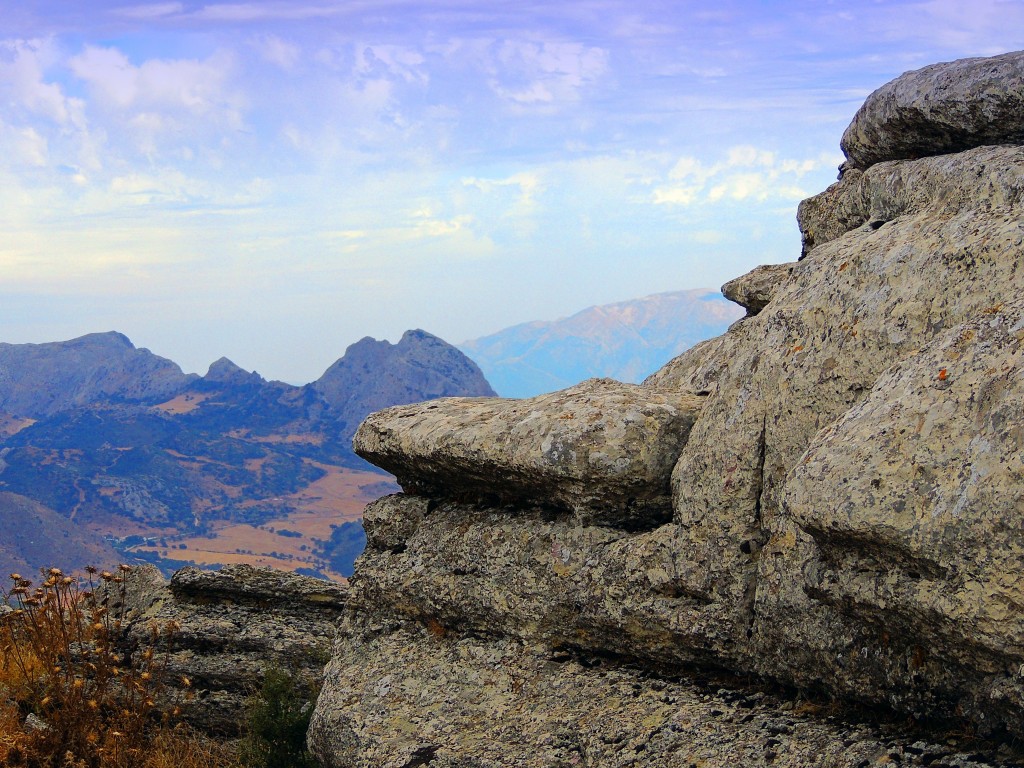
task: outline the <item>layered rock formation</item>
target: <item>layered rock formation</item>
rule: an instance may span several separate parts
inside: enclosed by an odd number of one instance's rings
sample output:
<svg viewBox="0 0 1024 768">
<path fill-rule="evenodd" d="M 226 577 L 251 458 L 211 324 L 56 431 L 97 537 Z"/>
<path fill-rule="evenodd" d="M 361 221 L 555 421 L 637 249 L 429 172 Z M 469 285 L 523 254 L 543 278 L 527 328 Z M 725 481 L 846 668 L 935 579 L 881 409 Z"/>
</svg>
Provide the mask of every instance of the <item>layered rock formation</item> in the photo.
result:
<svg viewBox="0 0 1024 768">
<path fill-rule="evenodd" d="M 366 511 L 367 551 L 358 564 L 346 617 L 314 716 L 310 743 L 327 766 L 665 765 L 804 764 L 862 765 L 887 760 L 881 740 L 863 744 L 820 719 L 823 742 L 794 740 L 751 754 L 752 731 L 715 726 L 677 675 L 710 668 L 942 727 L 956 726 L 1009 742 L 1024 737 L 1024 466 L 1022 462 L 1024 287 L 1023 53 L 930 67 L 906 75 L 872 95 L 843 140 L 849 159 L 839 182 L 799 207 L 804 254 L 791 264 L 759 269 L 725 288 L 749 313 L 725 334 L 687 351 L 625 397 L 606 398 L 615 385 L 595 382 L 553 396 L 513 402 L 452 399 L 390 409 L 367 420 L 356 437 L 356 450 L 394 471 L 406 494 L 384 499 Z M 638 500 L 656 508 L 665 499 L 662 513 L 634 515 Z M 828 738 L 849 741 L 848 750 L 828 748 Z M 933 756 L 920 764 L 952 764 L 952 758 Z M 665 692 L 672 706 L 661 708 L 655 692 Z"/>
<path fill-rule="evenodd" d="M 268 668 L 279 668 L 294 676 L 299 686 L 309 691 L 311 698 L 319 686 L 324 662 L 330 653 L 336 624 L 347 599 L 347 586 L 269 569 L 238 565 L 211 572 L 188 567 L 177 572 L 168 584 L 151 565 L 134 570 L 129 577 L 127 600 L 128 639 L 134 644 L 150 646 L 152 627 L 175 626 L 166 660 L 169 702 L 178 705 L 188 721 L 208 732 L 222 736 L 237 736 L 245 723 L 246 699 L 258 691 Z M 167 647 L 162 641 L 155 647 L 162 654 Z"/>
</svg>

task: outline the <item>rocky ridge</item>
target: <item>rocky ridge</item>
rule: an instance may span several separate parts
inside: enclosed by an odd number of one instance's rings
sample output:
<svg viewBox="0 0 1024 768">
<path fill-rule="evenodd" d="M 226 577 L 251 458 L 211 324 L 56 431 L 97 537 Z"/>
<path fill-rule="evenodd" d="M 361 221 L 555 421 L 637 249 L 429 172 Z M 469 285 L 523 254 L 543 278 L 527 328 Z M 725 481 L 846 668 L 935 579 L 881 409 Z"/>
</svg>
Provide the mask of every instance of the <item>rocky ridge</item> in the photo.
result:
<svg viewBox="0 0 1024 768">
<path fill-rule="evenodd" d="M 365 415 L 382 407 L 450 395 L 494 395 L 478 368 L 454 347 L 423 330 L 408 331 L 396 345 L 367 338 L 355 344 L 315 382 L 300 387 L 264 379 L 223 357 L 212 364 L 204 377 L 183 374 L 174 363 L 137 348 L 119 333 L 93 334 L 69 341 L 37 345 L 0 345 L 0 490 L 44 505 L 48 519 L 66 518 L 59 531 L 80 545 L 51 552 L 31 545 L 30 531 L 0 537 L 0 562 L 21 563 L 15 570 L 31 572 L 54 564 L 46 558 L 63 553 L 62 566 L 70 570 L 89 564 L 112 565 L 119 559 L 145 557 L 169 571 L 192 559 L 177 543 L 191 535 L 213 533 L 215 526 L 227 522 L 259 524 L 284 517 L 335 496 L 323 489 L 334 479 L 369 469 L 351 450 L 351 436 Z M 270 562 L 331 576 L 332 554 L 311 539 Z M 133 552 L 115 556 L 109 546 L 96 548 L 105 533 L 116 539 L 141 542 Z M 376 472 L 368 477 L 364 502 L 377 496 L 372 484 L 385 478 Z M 344 500 L 355 517 L 361 500 Z M 263 552 L 278 552 L 272 538 Z M 225 560 L 240 554 L 227 549 Z M 147 540 L 163 549 L 146 548 Z"/>
<path fill-rule="evenodd" d="M 246 699 L 258 691 L 267 670 L 274 667 L 288 672 L 312 698 L 321 680 L 323 666 L 331 650 L 336 625 L 347 599 L 347 586 L 300 575 L 237 564 L 212 573 L 191 567 L 178 570 L 168 583 L 152 565 L 136 568 L 128 577 L 125 612 L 130 644 L 144 646 L 151 643 L 151 627 L 175 626 L 169 646 L 157 645 L 158 653 L 170 649 L 166 659 L 167 681 L 171 687 L 166 700 L 179 706 L 185 719 L 206 731 L 222 737 L 238 736 L 245 721 Z"/>
<path fill-rule="evenodd" d="M 325 766 L 782 765 L 867 765 L 890 762 L 947 765 L 1009 761 L 1008 753 L 969 756 L 933 753 L 910 735 L 859 740 L 849 726 L 817 716 L 763 739 L 758 718 L 779 715 L 756 709 L 725 726 L 723 703 L 684 678 L 698 670 L 721 670 L 764 686 L 791 686 L 815 697 L 911 718 L 933 729 L 965 728 L 1010 746 L 1024 735 L 1024 584 L 1021 344 L 1024 340 L 1024 150 L 1021 130 L 1023 53 L 932 66 L 906 75 L 870 96 L 843 140 L 848 159 L 839 182 L 799 207 L 804 253 L 791 264 L 756 270 L 725 289 L 749 312 L 724 335 L 693 347 L 618 402 L 600 399 L 610 384 L 594 383 L 550 397 L 507 403 L 457 399 L 391 409 L 371 418 L 356 436 L 356 450 L 393 468 L 406 493 L 381 500 L 366 511 L 367 551 L 357 565 L 342 627 L 313 718 L 310 743 Z M 571 427 L 576 414 L 596 414 L 625 462 L 645 454 L 670 465 L 668 515 L 628 515 L 636 493 L 623 478 L 587 460 L 600 445 L 587 430 Z M 689 404 L 690 420 L 665 440 L 654 423 L 631 438 L 615 430 L 666 396 Z M 647 493 L 664 493 L 664 475 L 654 473 Z"/>
</svg>

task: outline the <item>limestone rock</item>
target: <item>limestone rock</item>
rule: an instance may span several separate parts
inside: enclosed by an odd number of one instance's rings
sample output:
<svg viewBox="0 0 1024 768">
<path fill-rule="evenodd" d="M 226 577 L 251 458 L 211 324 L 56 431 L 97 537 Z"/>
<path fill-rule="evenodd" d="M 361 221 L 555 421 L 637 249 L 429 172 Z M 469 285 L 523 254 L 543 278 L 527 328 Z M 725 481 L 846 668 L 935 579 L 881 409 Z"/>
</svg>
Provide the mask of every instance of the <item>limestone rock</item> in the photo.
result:
<svg viewBox="0 0 1024 768">
<path fill-rule="evenodd" d="M 924 689 L 939 690 L 963 712 L 981 720 L 1003 719 L 1015 733 L 1024 731 L 1024 543 L 1021 536 L 1024 505 L 1024 347 L 1024 302 L 1018 301 L 992 308 L 945 333 L 917 354 L 888 370 L 876 383 L 868 397 L 816 437 L 786 483 L 785 506 L 794 523 L 814 540 L 815 556 L 804 561 L 800 582 L 781 581 L 782 602 L 821 614 L 823 603 L 863 626 L 883 627 L 893 640 L 872 645 L 869 656 L 852 655 L 840 678 L 865 688 L 902 682 L 890 695 L 919 710 L 928 707 Z M 810 616 L 787 627 L 794 644 L 819 645 L 822 658 L 841 653 L 836 636 L 814 631 Z"/>
<path fill-rule="evenodd" d="M 953 216 L 962 211 L 974 211 L 985 214 L 989 207 L 1006 210 L 1020 205 L 1024 187 L 1021 182 L 1020 147 L 983 147 L 960 153 L 933 157 L 921 162 L 893 162 L 881 163 L 865 172 L 855 171 L 844 174 L 842 179 L 820 194 L 804 200 L 798 208 L 798 220 L 803 240 L 805 257 L 815 247 L 854 230 L 876 231 L 892 220 L 913 215 Z"/>
<path fill-rule="evenodd" d="M 841 146 L 852 167 L 864 169 L 878 162 L 957 152 L 982 145 L 1024 142 L 1024 52 L 1013 52 L 994 57 L 967 59 L 933 65 L 907 73 L 872 93 L 860 109 L 842 137 Z"/>
<path fill-rule="evenodd" d="M 552 766 L 590 766 L 604 768 L 655 766 L 673 768 L 747 766 L 852 768 L 868 765 L 953 765 L 974 768 L 996 764 L 974 751 L 926 740 L 891 725 L 821 717 L 821 705 L 786 698 L 787 694 L 745 691 L 714 676 L 695 681 L 651 678 L 608 658 L 525 644 L 506 638 L 485 639 L 411 625 L 370 626 L 355 619 L 344 623 L 336 655 L 326 671 L 327 686 L 317 705 L 310 728 L 310 746 L 324 768 L 367 768 L 427 765 L 439 768 L 548 768 Z"/>
<path fill-rule="evenodd" d="M 750 729 L 709 725 L 712 711 L 694 710 L 673 675 L 723 667 L 761 685 L 789 684 L 940 727 L 968 727 L 1008 742 L 1024 737 L 1024 551 L 1022 547 L 1024 361 L 1024 150 L 1008 117 L 999 129 L 971 129 L 982 146 L 950 146 L 940 131 L 917 159 L 873 159 L 800 207 L 805 259 L 752 273 L 729 289 L 752 311 L 724 334 L 685 353 L 634 390 L 599 382 L 534 401 L 461 400 L 390 411 L 370 419 L 363 438 L 369 459 L 388 461 L 408 493 L 380 501 L 368 513 L 368 546 L 353 578 L 345 622 L 316 712 L 311 742 L 328 766 L 599 765 L 864 764 L 960 762 L 887 739 L 888 754 L 841 731 L 753 754 Z M 625 475 L 594 471 L 589 458 L 598 447 L 602 456 L 623 449 L 630 461 L 679 454 L 671 473 L 671 516 L 621 517 L 631 498 L 661 498 L 663 474 L 630 471 L 638 486 L 623 494 Z M 1019 78 L 992 86 L 969 61 L 964 88 L 945 81 L 961 68 L 944 64 L 913 88 L 958 93 L 983 116 L 1020 108 Z M 646 422 L 632 434 L 625 416 L 636 401 L 690 415 Z M 565 436 L 578 461 L 567 468 L 542 448 L 548 435 Z M 683 721 L 659 709 L 653 691 L 667 691 Z M 579 414 L 602 413 L 600 433 L 590 434 Z M 1018 55 L 990 61 L 992 71 L 1003 71 Z M 830 751 L 837 742 L 850 746 L 850 762 Z M 596 405 L 611 392 L 616 406 Z"/>
<path fill-rule="evenodd" d="M 760 265 L 748 274 L 730 281 L 723 285 L 721 290 L 725 297 L 745 308 L 748 316 L 756 315 L 770 302 L 776 291 L 779 284 L 786 280 L 791 271 L 791 265 L 787 264 L 777 265 Z"/>
<path fill-rule="evenodd" d="M 403 489 L 430 497 L 473 496 L 498 502 L 513 500 L 571 510 L 579 521 L 641 528 L 670 516 L 669 474 L 701 406 L 700 396 L 666 393 L 604 379 L 593 379 L 560 392 L 528 399 L 445 399 L 414 405 L 393 407 L 369 416 L 358 429 L 353 445 L 360 456 L 395 474 Z"/>
<path fill-rule="evenodd" d="M 177 572 L 168 585 L 154 569 L 137 569 L 129 582 L 130 638 L 135 644 L 147 644 L 152 623 L 163 626 L 172 621 L 177 625 L 168 661 L 171 682 L 179 687 L 173 691 L 190 723 L 218 735 L 236 735 L 244 720 L 245 699 L 258 689 L 268 666 L 278 666 L 295 674 L 311 691 L 318 685 L 333 644 L 335 625 L 347 600 L 346 586 L 285 572 L 237 564 L 212 573 L 189 567 Z M 179 686 L 183 675 L 192 681 L 188 690 Z"/>
<path fill-rule="evenodd" d="M 685 552 L 681 528 L 672 524 L 636 533 L 600 526 L 582 526 L 569 519 L 554 519 L 542 509 L 519 506 L 514 511 L 450 502 L 432 503 L 416 496 L 394 495 L 369 505 L 365 522 L 369 543 L 359 562 L 349 606 L 354 613 L 434 622 L 463 631 L 515 637 L 529 644 L 566 645 L 598 652 L 667 663 L 716 663 L 721 660 L 703 650 L 708 646 L 721 647 L 742 630 L 707 615 L 705 595 L 685 591 L 687 584 L 699 578 Z"/>
</svg>

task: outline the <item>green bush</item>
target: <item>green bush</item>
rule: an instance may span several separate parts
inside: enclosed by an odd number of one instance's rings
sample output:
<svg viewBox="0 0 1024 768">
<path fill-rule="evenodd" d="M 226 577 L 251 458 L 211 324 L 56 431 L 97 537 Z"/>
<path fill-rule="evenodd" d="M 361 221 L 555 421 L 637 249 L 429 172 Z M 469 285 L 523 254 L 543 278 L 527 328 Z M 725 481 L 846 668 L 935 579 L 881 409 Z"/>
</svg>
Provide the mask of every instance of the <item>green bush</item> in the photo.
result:
<svg viewBox="0 0 1024 768">
<path fill-rule="evenodd" d="M 249 699 L 246 737 L 242 745 L 241 756 L 245 765 L 257 768 L 316 768 L 317 764 L 306 748 L 306 737 L 316 695 L 315 687 L 302 682 L 297 674 L 277 667 L 266 669 L 263 685 L 259 692 Z"/>
</svg>

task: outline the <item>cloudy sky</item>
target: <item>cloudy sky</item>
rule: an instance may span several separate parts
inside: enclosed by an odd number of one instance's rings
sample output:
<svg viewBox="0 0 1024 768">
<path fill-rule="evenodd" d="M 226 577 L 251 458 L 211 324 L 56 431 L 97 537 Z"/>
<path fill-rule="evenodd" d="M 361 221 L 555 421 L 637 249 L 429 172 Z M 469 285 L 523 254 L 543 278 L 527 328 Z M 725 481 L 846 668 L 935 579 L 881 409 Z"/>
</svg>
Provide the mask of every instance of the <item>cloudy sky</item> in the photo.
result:
<svg viewBox="0 0 1024 768">
<path fill-rule="evenodd" d="M 0 0 L 0 342 L 43 342 L 112 329 L 200 374 L 221 354 L 265 376 L 300 383 L 314 379 L 354 341 L 367 335 L 396 341 L 403 330 L 418 326 L 458 343 L 523 321 L 565 316 L 587 306 L 683 288 L 714 287 L 760 263 L 793 260 L 799 252 L 795 204 L 834 181 L 842 131 L 867 93 L 904 71 L 938 61 L 1024 48 L 1023 0 L 827 1 L 548 0 L 302 0 L 223 2 Z"/>
</svg>

